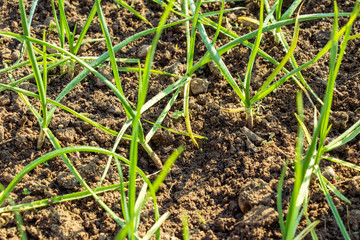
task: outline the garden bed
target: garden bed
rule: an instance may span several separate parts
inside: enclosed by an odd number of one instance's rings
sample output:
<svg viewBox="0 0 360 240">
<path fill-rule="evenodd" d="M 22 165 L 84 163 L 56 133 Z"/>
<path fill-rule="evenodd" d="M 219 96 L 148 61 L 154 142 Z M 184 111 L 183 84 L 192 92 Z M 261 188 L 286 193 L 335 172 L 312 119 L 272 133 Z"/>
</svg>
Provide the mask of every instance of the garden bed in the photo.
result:
<svg viewBox="0 0 360 240">
<path fill-rule="evenodd" d="M 284 164 L 295 161 L 295 149 L 298 127 L 296 97 L 298 86 L 292 79 L 287 81 L 256 105 L 253 132 L 260 139 L 249 141 L 245 112 L 229 113 L 223 109 L 240 107 L 239 98 L 224 77 L 217 75 L 207 64 L 194 73 L 193 77 L 208 82 L 208 87 L 195 94 L 190 94 L 189 103 L 192 130 L 196 134 L 208 138 L 198 140 L 199 148 L 195 146 L 189 137 L 161 129 L 156 132 L 149 144 L 163 163 L 178 146 L 183 145 L 187 148 L 177 160 L 157 193 L 157 201 L 161 215 L 167 211 L 171 214 L 161 227 L 161 239 L 181 239 L 183 232 L 182 225 L 183 213 L 187 214 L 191 239 L 282 239 L 276 203 L 278 185 Z M 44 207 L 21 212 L 28 239 L 113 239 L 121 228 L 111 216 L 91 197 L 54 204 Z M 35 117 L 16 92 L 6 89 L 0 93 L 0 182 L 5 188 L 23 168 L 37 158 L 55 149 L 47 138 L 40 150 L 36 147 L 40 129 Z M 112 90 L 93 74 L 88 74 L 60 103 L 117 132 L 127 120 L 126 112 Z M 332 108 L 330 138 L 338 136 L 360 119 L 360 65 L 359 38 L 349 41 L 337 79 Z M 86 190 L 74 179 L 61 157 L 57 157 L 37 167 L 23 178 L 10 195 L 17 204 L 25 203 Z M 49 126 L 62 147 L 81 145 L 94 146 L 111 149 L 116 137 L 101 131 L 64 110 L 57 108 Z M 358 239 L 360 216 L 360 179 L 357 171 L 328 161 L 321 161 L 320 168 L 331 166 L 336 175 L 336 188 L 351 201 L 351 206 L 333 195 L 333 200 L 352 239 Z M 186 73 L 186 34 L 184 25 L 177 25 L 164 30 L 158 43 L 152 68 L 182 76 Z M 333 22 L 331 18 L 300 22 L 299 42 L 293 55 L 300 65 L 312 59 L 330 39 Z M 103 0 L 101 4 L 114 45 L 137 33 L 152 27 L 112 1 Z M 310 186 L 310 199 L 307 210 L 311 221 L 320 220 L 315 230 L 320 239 L 342 239 L 341 233 L 317 181 Z M 107 155 L 82 152 L 68 154 L 69 158 L 91 188 L 96 188 L 106 164 Z M 223 26 L 233 31 L 240 36 L 254 30 L 258 26 L 239 21 L 239 15 L 259 19 L 260 1 L 227 2 L 224 8 L 241 7 L 247 8 L 224 14 Z M 50 1 L 39 1 L 32 24 L 31 34 L 42 40 L 43 30 L 47 31 L 47 41 L 59 44 L 56 31 L 49 30 L 49 22 L 53 16 Z M 315 64 L 301 72 L 309 85 L 320 98 L 324 97 L 329 69 L 328 53 Z M 0 0 L 0 30 L 23 34 L 17 1 Z M 239 44 L 222 56 L 232 76 L 244 78 L 251 50 Z M 71 30 L 77 22 L 76 34 L 79 34 L 94 3 L 88 0 L 73 0 L 66 4 L 67 19 Z M 185 121 L 181 114 L 184 94 L 180 94 L 161 126 L 187 133 Z M 153 26 L 157 26 L 164 9 L 153 1 L 132 1 L 131 6 L 147 19 Z M 346 145 L 331 152 L 331 156 L 360 165 L 360 139 L 358 135 Z M 54 100 L 72 79 L 67 74 L 61 75 L 59 67 L 49 71 L 47 97 Z M 130 102 L 136 104 L 138 98 L 139 72 L 119 72 L 125 95 Z M 273 64 L 258 56 L 254 64 L 251 87 L 256 91 L 275 68 Z M 16 60 L 21 49 L 21 43 L 15 39 L 0 37 L 0 59 L 10 65 Z M 130 43 L 115 55 L 120 58 L 138 58 L 142 47 L 150 44 L 155 34 L 151 34 Z M 281 45 L 275 42 L 273 32 L 266 32 L 259 47 L 280 62 L 286 53 Z M 152 74 L 150 79 L 147 100 L 178 80 L 171 76 Z M 2 216 L 3 225 L 0 229 L 0 239 L 18 239 L 17 222 L 12 213 Z M 300 14 L 333 12 L 333 1 L 305 1 Z M 139 147 L 138 167 L 155 180 L 158 169 L 145 150 Z M 78 56 L 99 56 L 107 51 L 105 40 L 81 45 Z M 147 204 L 140 218 L 139 236 L 143 236 L 154 223 L 154 212 L 152 204 Z M 282 198 L 284 210 L 288 207 L 294 181 L 294 170 L 288 166 L 286 173 Z M 120 191 L 110 191 L 98 196 L 116 213 L 121 213 Z M 171 95 L 161 100 L 142 115 L 141 119 L 155 122 L 170 99 Z M 96 16 L 84 40 L 103 38 L 99 20 Z M 305 122 L 312 132 L 314 112 L 311 103 L 304 96 Z M 120 180 L 115 163 L 104 180 L 104 185 L 116 184 Z M 198 61 L 207 51 L 198 34 L 195 45 L 194 62 Z M 125 157 L 129 158 L 130 140 L 121 140 L 116 152 Z M 31 73 L 31 67 L 27 66 L 11 72 L 13 78 L 17 80 Z M 356 1 L 344 1 L 338 4 L 341 12 L 351 12 Z M 108 79 L 114 81 L 110 64 L 106 62 L 99 71 Z M 32 92 L 37 92 L 35 80 L 31 80 L 18 86 Z M 221 3 L 203 5 L 201 12 L 220 10 Z M 287 40 L 291 40 L 294 28 L 293 24 L 283 28 Z M 215 46 L 219 47 L 231 40 L 221 33 Z M 1 74 L 0 82 L 7 85 L 10 80 L 9 74 Z M 360 25 L 358 19 L 354 24 L 352 34 L 359 34 Z M 144 132 L 148 132 L 153 125 L 143 121 Z M 29 98 L 31 103 L 38 109 L 40 105 L 38 99 Z M 118 66 L 137 67 L 136 63 L 122 63 Z M 340 27 L 347 23 L 348 18 L 339 18 Z M 214 35 L 216 30 L 206 26 L 209 36 Z M 179 20 L 172 12 L 169 22 Z M 306 220 L 302 219 L 299 230 L 306 226 Z M 75 77 L 83 68 L 76 66 Z M 291 4 L 284 1 L 284 10 Z M 215 16 L 211 20 L 216 22 L 219 17 Z M 287 69 L 292 69 L 288 62 Z"/>
</svg>

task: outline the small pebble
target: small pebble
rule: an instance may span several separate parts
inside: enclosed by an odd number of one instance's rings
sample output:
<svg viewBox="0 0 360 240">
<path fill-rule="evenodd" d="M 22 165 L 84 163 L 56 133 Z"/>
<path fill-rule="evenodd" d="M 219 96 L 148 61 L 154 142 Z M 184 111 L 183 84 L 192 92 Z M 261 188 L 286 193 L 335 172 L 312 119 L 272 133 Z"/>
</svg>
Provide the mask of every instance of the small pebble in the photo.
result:
<svg viewBox="0 0 360 240">
<path fill-rule="evenodd" d="M 238 203 L 240 210 L 244 213 L 246 213 L 250 211 L 251 210 L 251 206 L 250 206 L 249 202 L 243 201 L 240 199 L 238 199 Z"/>
<path fill-rule="evenodd" d="M 8 183 L 10 183 L 14 178 L 14 176 L 9 173 L 4 173 L 2 176 L 3 180 L 7 182 Z"/>
<path fill-rule="evenodd" d="M 145 45 L 141 47 L 138 53 L 138 57 L 141 58 L 145 58 L 150 50 L 151 49 L 151 45 Z"/>
<path fill-rule="evenodd" d="M 86 131 L 91 129 L 92 125 L 87 122 L 82 122 L 81 125 L 82 130 Z"/>
<path fill-rule="evenodd" d="M 154 12 L 152 11 L 146 11 L 145 14 L 148 18 L 153 18 L 154 16 Z"/>
<path fill-rule="evenodd" d="M 175 17 L 171 17 L 168 19 L 169 23 L 171 23 L 175 22 L 179 20 L 179 18 Z"/>
<path fill-rule="evenodd" d="M 177 61 L 169 67 L 167 71 L 170 73 L 174 73 L 173 74 L 181 76 L 186 70 L 186 65 L 181 63 L 180 61 Z"/>
<path fill-rule="evenodd" d="M 97 147 L 99 147 L 99 144 L 97 142 L 93 141 L 91 141 L 90 144 L 90 146 Z"/>
<path fill-rule="evenodd" d="M 118 24 L 114 24 L 113 26 L 112 24 L 112 28 L 114 32 L 117 32 L 119 28 L 119 25 Z"/>
<path fill-rule="evenodd" d="M 20 58 L 20 54 L 21 55 L 19 50 L 16 50 L 12 52 L 11 56 L 12 60 L 16 61 L 17 60 Z"/>
<path fill-rule="evenodd" d="M 95 77 L 95 85 L 99 88 L 106 86 L 105 82 L 101 79 L 96 76 Z"/>
<path fill-rule="evenodd" d="M 164 54 L 165 61 L 166 59 L 167 61 L 171 59 L 171 54 L 167 49 Z"/>
<path fill-rule="evenodd" d="M 332 167 L 328 166 L 323 170 L 322 174 L 326 179 L 332 183 L 334 183 L 334 182 L 336 175 L 336 174 Z"/>
<path fill-rule="evenodd" d="M 46 49 L 49 54 L 54 54 L 58 52 L 56 49 L 49 47 L 46 48 Z M 57 46 L 54 42 L 50 42 L 50 44 Z"/>
</svg>

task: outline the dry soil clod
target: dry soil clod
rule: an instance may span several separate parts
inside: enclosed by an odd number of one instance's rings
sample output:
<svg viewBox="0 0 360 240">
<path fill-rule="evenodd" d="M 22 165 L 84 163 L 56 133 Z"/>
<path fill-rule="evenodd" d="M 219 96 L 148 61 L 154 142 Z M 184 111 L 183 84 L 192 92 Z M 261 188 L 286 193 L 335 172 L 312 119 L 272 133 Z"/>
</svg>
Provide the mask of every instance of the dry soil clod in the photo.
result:
<svg viewBox="0 0 360 240">
<path fill-rule="evenodd" d="M 347 127 L 347 123 L 349 119 L 349 115 L 346 112 L 342 111 L 334 111 L 332 115 L 331 114 L 330 119 L 332 122 L 334 127 L 339 129 L 342 130 L 346 129 Z"/>
<path fill-rule="evenodd" d="M 272 207 L 261 205 L 257 205 L 259 206 L 256 206 L 244 215 L 243 221 L 241 221 L 242 226 L 243 225 L 251 225 L 264 226 L 269 225 L 277 221 L 278 217 L 278 212 Z"/>
<path fill-rule="evenodd" d="M 2 95 L 4 96 L 0 96 L 0 106 L 4 106 L 9 104 L 10 102 L 11 101 L 9 96 L 7 95 Z"/>
<path fill-rule="evenodd" d="M 74 175 L 70 173 L 66 172 L 61 172 L 57 177 L 57 181 L 60 187 L 67 189 L 71 189 L 75 188 L 78 184 L 78 182 Z"/>
<path fill-rule="evenodd" d="M 191 91 L 193 95 L 197 95 L 202 93 L 206 93 L 209 85 L 209 83 L 207 79 L 199 78 L 195 78 L 191 80 L 190 87 Z"/>
<path fill-rule="evenodd" d="M 253 180 L 248 182 L 241 188 L 238 200 L 238 204 L 240 208 L 241 211 L 246 214 L 249 211 L 255 206 L 260 205 L 266 205 L 270 203 L 271 202 L 273 190 L 271 189 L 270 185 L 261 179 L 255 179 Z"/>
<path fill-rule="evenodd" d="M 108 68 L 104 68 L 98 71 L 105 77 L 105 78 L 111 82 L 114 82 L 114 79 L 112 71 Z M 106 84 L 103 80 L 96 76 L 95 77 L 95 85 L 100 88 L 106 86 Z"/>
<path fill-rule="evenodd" d="M 186 72 L 186 68 L 185 64 L 181 63 L 181 61 L 177 60 L 176 62 L 171 65 L 172 66 L 167 67 L 167 71 L 170 73 L 174 73 L 173 74 L 181 76 L 182 75 Z"/>
</svg>

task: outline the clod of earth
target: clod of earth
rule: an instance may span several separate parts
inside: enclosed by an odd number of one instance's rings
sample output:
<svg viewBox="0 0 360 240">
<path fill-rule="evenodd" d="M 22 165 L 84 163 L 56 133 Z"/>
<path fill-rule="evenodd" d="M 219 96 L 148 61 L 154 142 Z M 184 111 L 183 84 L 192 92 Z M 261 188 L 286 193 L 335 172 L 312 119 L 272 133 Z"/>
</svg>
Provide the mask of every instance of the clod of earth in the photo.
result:
<svg viewBox="0 0 360 240">
<path fill-rule="evenodd" d="M 68 127 L 70 128 L 62 129 L 58 129 L 54 131 L 55 134 L 57 138 L 61 141 L 68 142 L 72 142 L 74 141 L 77 134 L 74 128 Z"/>
<path fill-rule="evenodd" d="M 347 123 L 349 119 L 349 115 L 346 112 L 342 111 L 334 111 L 330 117 L 330 119 L 335 129 L 336 128 L 342 130 L 346 129 L 347 127 Z"/>
<path fill-rule="evenodd" d="M 249 211 L 255 206 L 258 205 L 267 205 L 272 203 L 273 201 L 273 191 L 268 183 L 267 183 L 261 179 L 255 179 L 253 180 L 248 182 L 241 188 L 240 193 L 238 199 L 238 203 L 240 208 L 242 212 L 246 214 Z"/>
<path fill-rule="evenodd" d="M 50 231 L 55 232 L 60 232 L 63 239 L 89 239 L 89 235 L 85 230 L 84 224 L 85 226 L 84 220 L 76 215 L 76 213 L 69 211 L 60 206 L 56 205 L 49 214 L 51 214 L 53 219 L 62 223 L 59 227 L 57 224 L 51 224 L 50 227 Z M 106 224 L 105 221 L 104 224 Z"/>
<path fill-rule="evenodd" d="M 18 22 L 16 21 L 12 21 L 11 26 L 14 30 L 15 29 L 18 27 Z"/>
<path fill-rule="evenodd" d="M 190 88 L 193 95 L 197 95 L 202 93 L 206 93 L 209 85 L 209 83 L 207 79 L 199 78 L 195 78 L 191 80 Z"/>
<path fill-rule="evenodd" d="M 10 183 L 14 178 L 14 176 L 12 174 L 8 173 L 4 173 L 2 176 L 2 178 L 5 182 Z"/>
<path fill-rule="evenodd" d="M 241 221 L 241 225 L 252 225 L 263 226 L 267 226 L 277 221 L 278 215 L 278 213 L 274 208 L 262 205 L 257 205 L 259 206 L 256 206 L 244 215 L 243 221 Z"/>
<path fill-rule="evenodd" d="M 103 69 L 99 70 L 99 71 L 105 78 L 111 82 L 114 82 L 114 78 L 111 71 L 108 69 L 107 68 Z M 105 86 L 106 85 L 103 80 L 102 81 L 99 77 L 95 76 L 95 85 L 100 88 Z"/>
<path fill-rule="evenodd" d="M 71 189 L 75 188 L 78 184 L 78 182 L 74 175 L 70 173 L 66 172 L 61 172 L 57 177 L 57 181 L 60 187 L 67 189 Z"/>
<path fill-rule="evenodd" d="M 48 187 L 50 184 L 47 180 L 43 179 L 38 182 L 30 182 L 25 185 L 27 190 L 32 193 L 30 194 L 32 195 L 41 195 L 45 193 L 48 189 Z"/>
<path fill-rule="evenodd" d="M 81 166 L 80 170 L 83 175 L 88 177 L 95 176 L 96 174 L 97 165 L 96 164 L 96 159 L 95 157 L 95 161 L 91 161 L 91 162 L 83 166 Z"/>
<path fill-rule="evenodd" d="M 169 73 L 173 73 L 173 74 L 181 76 L 186 70 L 186 66 L 183 64 L 178 60 L 179 61 L 177 61 L 173 64 L 167 68 L 167 70 Z"/>
<path fill-rule="evenodd" d="M 14 50 L 11 55 L 12 60 L 16 61 L 16 60 L 20 58 L 21 54 L 19 50 Z"/>
</svg>

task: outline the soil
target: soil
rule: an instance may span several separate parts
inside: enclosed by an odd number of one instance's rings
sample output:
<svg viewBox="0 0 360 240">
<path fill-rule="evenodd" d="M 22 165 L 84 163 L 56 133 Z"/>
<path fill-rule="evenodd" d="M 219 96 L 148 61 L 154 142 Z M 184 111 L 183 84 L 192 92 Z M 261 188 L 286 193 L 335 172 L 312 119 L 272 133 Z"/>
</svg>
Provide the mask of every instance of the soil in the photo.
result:
<svg viewBox="0 0 360 240">
<path fill-rule="evenodd" d="M 296 94 L 298 87 L 293 81 L 288 81 L 258 104 L 253 132 L 258 137 L 249 141 L 245 128 L 246 122 L 244 113 L 229 114 L 221 109 L 239 107 L 239 100 L 229 84 L 206 66 L 194 74 L 201 86 L 194 86 L 190 97 L 191 123 L 194 132 L 209 139 L 199 141 L 200 149 L 196 148 L 189 138 L 163 130 L 157 132 L 150 145 L 164 162 L 174 149 L 185 144 L 186 150 L 176 162 L 157 195 L 161 213 L 170 212 L 170 216 L 161 228 L 162 239 L 182 239 L 182 213 L 188 214 L 191 239 L 280 239 L 281 235 L 276 208 L 277 187 L 282 169 L 287 161 L 294 160 L 297 129 L 296 110 Z M 112 239 L 120 228 L 95 200 L 88 198 L 61 203 L 21 213 L 29 239 Z M 35 149 L 40 127 L 36 120 L 16 92 L 2 90 L 0 98 L 0 183 L 6 187 L 19 171 L 36 158 L 54 149 L 47 140 L 41 150 Z M 349 42 L 337 80 L 337 90 L 334 94 L 331 137 L 337 136 L 360 119 L 360 47 L 359 38 Z M 87 113 L 90 118 L 115 131 L 119 131 L 126 118 L 125 112 L 113 93 L 100 81 L 90 74 L 60 102 L 78 112 Z M 70 173 L 61 159 L 57 158 L 36 168 L 23 178 L 10 196 L 17 203 L 24 203 L 83 190 Z M 49 126 L 63 146 L 87 145 L 111 148 L 115 138 L 58 109 Z M 352 202 L 351 206 L 332 196 L 352 239 L 359 239 L 360 223 L 360 176 L 355 170 L 323 160 L 320 167 L 332 166 L 337 177 L 336 187 Z M 177 26 L 165 30 L 160 39 L 155 56 L 154 69 L 184 74 L 186 63 L 186 35 L 184 26 Z M 330 18 L 300 23 L 300 40 L 295 53 L 295 57 L 300 65 L 311 59 L 329 41 L 332 25 Z M 116 7 L 112 1 L 102 0 L 102 6 L 114 44 L 151 27 L 127 11 Z M 322 221 L 315 229 L 320 239 L 343 239 L 325 198 L 316 182 L 311 188 L 311 196 L 308 208 L 309 219 Z M 100 178 L 107 160 L 106 156 L 87 153 L 70 154 L 70 159 L 91 187 L 95 187 Z M 301 72 L 313 90 L 322 98 L 325 91 L 328 72 L 328 57 L 324 57 L 311 67 Z M 17 1 L 0 0 L 0 31 L 22 32 L 20 16 Z M 226 7 L 244 6 L 248 9 L 226 14 L 226 18 L 238 35 L 249 33 L 249 27 L 238 23 L 237 16 L 258 17 L 259 2 L 248 0 L 243 2 L 227 3 Z M 76 34 L 80 33 L 93 4 L 91 0 L 72 0 L 66 8 L 70 29 L 77 23 Z M 250 51 L 246 47 L 238 46 L 222 57 L 232 75 L 244 77 Z M 50 0 L 40 0 L 32 24 L 32 34 L 40 39 L 52 14 Z M 152 1 L 134 0 L 132 6 L 156 26 L 164 9 Z M 335 157 L 359 165 L 360 136 L 330 154 Z M 139 74 L 132 72 L 122 72 L 120 76 L 126 95 L 131 102 L 136 103 Z M 274 66 L 259 56 L 253 70 L 252 89 L 258 89 L 263 79 L 271 74 Z M 0 239 L 19 239 L 15 218 L 12 213 L 1 217 Z M 66 75 L 60 77 L 60 69 L 50 71 L 48 94 L 53 100 L 70 80 Z M 141 38 L 117 52 L 117 57 L 136 58 L 141 48 L 151 43 L 153 35 Z M 0 37 L 1 60 L 16 58 L 22 44 L 13 39 Z M 301 10 L 302 14 L 333 12 L 333 3 L 329 0 L 320 1 L 310 0 L 305 2 Z M 265 33 L 261 48 L 279 61 L 284 55 L 281 45 L 276 44 L 272 33 Z M 153 74 L 150 82 L 148 100 L 176 79 Z M 80 50 L 79 56 L 100 56 L 106 49 L 105 41 L 84 44 Z M 114 212 L 121 213 L 119 192 L 114 191 L 102 194 L 101 198 Z M 145 207 L 141 220 L 139 235 L 143 235 L 154 223 L 152 205 Z M 147 153 L 140 148 L 139 167 L 149 175 L 158 170 Z M 293 185 L 293 169 L 287 168 L 283 196 L 283 208 L 287 208 Z M 175 119 L 171 113 L 162 124 L 166 127 L 186 132 L 184 118 Z M 154 122 L 168 99 L 164 99 L 144 114 L 143 118 Z M 86 39 L 102 38 L 100 22 L 95 18 Z M 305 121 L 311 130 L 313 125 L 313 111 L 310 102 L 305 98 Z M 106 177 L 104 184 L 115 184 L 119 180 L 115 165 Z M 128 158 L 129 142 L 123 140 L 116 151 Z M 13 78 L 18 79 L 31 73 L 30 67 L 12 72 Z M 339 6 L 342 11 L 351 11 L 355 1 L 340 1 Z M 207 51 L 202 44 L 196 44 L 195 62 Z M 220 4 L 204 4 L 203 12 L 218 10 Z M 171 112 L 182 111 L 182 97 L 178 97 Z M 113 78 L 107 64 L 100 70 L 109 79 Z M 36 90 L 34 79 L 20 87 Z M 48 33 L 47 40 L 58 44 L 55 33 Z M 360 23 L 357 19 L 354 25 L 352 34 L 359 34 Z M 1 82 L 9 82 L 8 76 L 3 73 L 0 77 Z M 291 39 L 292 27 L 283 28 Z M 219 35 L 222 44 L 228 41 L 225 36 Z M 339 23 L 342 27 L 347 21 L 343 17 Z M 144 128 L 147 132 L 151 126 L 144 123 Z M 302 220 L 300 227 L 306 226 L 306 220 Z M 30 99 L 35 106 L 39 106 L 36 100 Z M 210 35 L 216 31 L 206 28 Z M 284 9 L 290 5 L 285 0 Z"/>
</svg>

